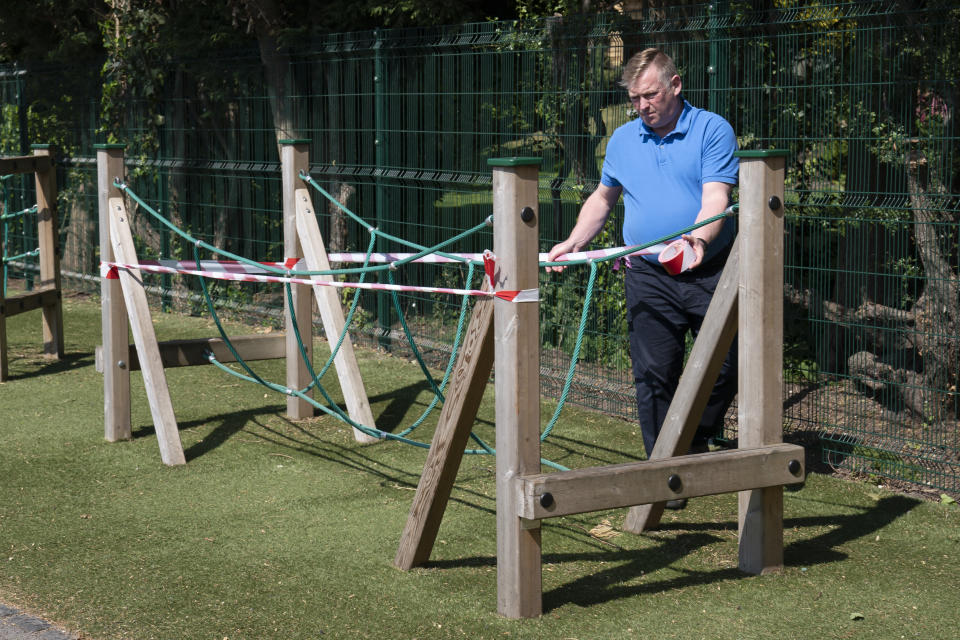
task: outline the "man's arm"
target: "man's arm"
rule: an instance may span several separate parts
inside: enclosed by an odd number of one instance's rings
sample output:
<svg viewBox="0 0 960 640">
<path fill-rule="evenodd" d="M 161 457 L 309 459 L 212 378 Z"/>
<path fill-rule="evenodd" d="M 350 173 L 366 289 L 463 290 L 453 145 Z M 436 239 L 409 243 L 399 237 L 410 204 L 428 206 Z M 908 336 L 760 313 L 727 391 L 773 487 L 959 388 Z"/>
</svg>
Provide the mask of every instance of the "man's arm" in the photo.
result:
<svg viewBox="0 0 960 640">
<path fill-rule="evenodd" d="M 612 209 L 617 202 L 622 191 L 622 187 L 611 187 L 601 183 L 598 187 L 585 201 L 579 213 L 577 221 L 568 238 L 562 242 L 555 245 L 548 254 L 547 261 L 552 262 L 558 257 L 568 253 L 579 251 L 588 245 L 593 238 L 600 233 Z M 563 267 L 547 267 L 548 271 L 562 271 Z"/>
<path fill-rule="evenodd" d="M 721 182 L 707 182 L 702 186 L 701 207 L 695 222 L 700 222 L 720 214 L 728 207 L 733 185 Z M 692 245 L 696 253 L 696 259 L 689 268 L 695 268 L 701 264 L 708 245 L 719 235 L 724 221 L 719 220 L 694 230 L 682 238 Z"/>
</svg>

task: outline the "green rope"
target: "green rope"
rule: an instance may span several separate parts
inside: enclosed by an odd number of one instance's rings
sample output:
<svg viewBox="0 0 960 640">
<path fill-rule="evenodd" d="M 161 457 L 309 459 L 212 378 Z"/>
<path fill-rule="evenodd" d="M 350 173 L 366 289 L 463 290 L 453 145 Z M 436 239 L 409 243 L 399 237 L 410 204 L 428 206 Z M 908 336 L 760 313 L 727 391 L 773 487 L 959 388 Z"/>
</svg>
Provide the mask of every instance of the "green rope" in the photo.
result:
<svg viewBox="0 0 960 640">
<path fill-rule="evenodd" d="M 404 264 L 429 254 L 435 254 L 459 262 L 470 262 L 479 263 L 479 261 L 471 260 L 455 254 L 446 253 L 438 249 L 442 247 L 452 243 L 446 242 L 431 248 L 391 235 L 381 231 L 382 237 L 407 247 L 419 250 L 420 254 L 397 261 L 397 265 Z M 322 187 L 308 174 L 301 172 L 299 178 L 310 185 L 322 195 L 329 200 L 356 222 L 371 232 L 376 229 L 340 202 Z M 457 241 L 482 228 L 492 224 L 492 215 L 482 223 L 456 237 Z"/>
<path fill-rule="evenodd" d="M 463 295 L 461 302 L 461 307 L 451 352 L 443 377 L 439 385 L 440 393 L 436 393 L 425 411 L 411 426 L 401 432 L 400 435 L 405 435 L 411 432 L 423 423 L 439 402 L 444 401 L 442 393 L 449 381 L 453 371 L 462 341 L 463 333 L 466 325 L 467 311 L 469 307 L 469 296 Z M 465 280 L 469 284 L 473 278 L 474 265 L 470 262 Z"/>
<path fill-rule="evenodd" d="M 389 264 L 360 268 L 340 269 L 334 270 L 300 271 L 267 265 L 216 247 L 185 232 L 172 223 L 143 200 L 125 183 L 115 180 L 114 186 L 124 191 L 140 206 L 163 225 L 191 244 L 197 245 L 213 253 L 259 269 L 272 274 L 286 276 L 340 275 L 354 273 L 384 271 L 394 269 L 398 266 L 412 261 L 415 257 L 410 257 Z M 420 256 L 435 253 L 457 259 L 462 262 L 466 259 L 458 258 L 453 254 L 445 254 L 438 249 L 476 233 L 490 225 L 485 221 L 433 247 L 426 247 L 402 240 L 364 223 L 369 232 L 375 232 L 385 239 L 392 240 L 414 247 L 421 251 Z"/>
<path fill-rule="evenodd" d="M 399 320 L 412 351 L 429 385 L 436 396 L 443 400 L 443 396 L 441 391 L 437 386 L 419 350 L 416 346 L 415 341 L 406 321 L 404 312 L 400 303 L 398 291 L 392 290 L 391 294 L 395 309 L 397 310 Z M 388 273 L 388 280 L 390 285 L 395 285 L 392 271 Z"/>
<path fill-rule="evenodd" d="M 606 262 L 630 255 L 644 249 L 670 241 L 679 236 L 728 217 L 733 217 L 737 209 L 735 205 L 714 216 L 681 229 L 673 233 L 643 244 L 624 248 L 620 251 L 601 258 L 591 258 L 553 262 L 540 262 L 539 267 L 560 266 L 572 266 L 586 264 L 593 261 L 600 262 Z"/>
<path fill-rule="evenodd" d="M 331 349 L 330 355 L 327 361 L 322 368 L 317 378 L 322 379 L 334 361 L 348 333 L 348 329 L 351 325 L 359 303 L 362 290 L 356 287 L 349 310 L 345 318 L 344 326 L 336 343 Z M 376 241 L 376 232 L 370 233 L 370 241 L 367 248 L 364 264 L 366 266 L 369 262 L 370 255 L 373 251 Z M 362 273 L 360 279 L 360 283 L 364 282 L 367 273 Z"/>
<path fill-rule="evenodd" d="M 580 323 L 566 378 L 557 405 L 552 416 L 540 437 L 542 441 L 546 439 L 552 431 L 558 420 L 561 412 L 565 405 L 573 380 L 575 371 L 577 366 L 585 332 L 586 324 L 591 304 L 593 291 L 597 274 L 597 262 L 589 261 L 590 273 L 584 299 L 584 303 L 581 315 Z"/>
<path fill-rule="evenodd" d="M 14 261 L 25 258 L 34 257 L 39 256 L 40 252 L 39 248 L 33 250 L 16 255 L 12 256 L 4 256 L 3 261 L 5 264 Z"/>
<path fill-rule="evenodd" d="M 25 216 L 25 215 L 35 213 L 38 211 L 38 205 L 35 205 L 19 211 L 4 214 L 0 215 L 0 220 L 9 220 Z"/>
</svg>

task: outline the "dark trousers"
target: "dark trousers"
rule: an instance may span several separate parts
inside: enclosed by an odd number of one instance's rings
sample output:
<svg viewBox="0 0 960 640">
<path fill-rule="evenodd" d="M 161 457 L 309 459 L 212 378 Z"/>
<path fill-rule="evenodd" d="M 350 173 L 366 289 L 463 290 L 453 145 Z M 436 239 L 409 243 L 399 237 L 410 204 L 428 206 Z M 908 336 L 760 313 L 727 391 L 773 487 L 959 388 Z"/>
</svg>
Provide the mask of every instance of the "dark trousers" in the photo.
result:
<svg viewBox="0 0 960 640">
<path fill-rule="evenodd" d="M 639 421 L 647 454 L 651 454 L 679 381 L 683 366 L 687 333 L 697 336 L 727 258 L 725 252 L 695 270 L 671 276 L 658 265 L 651 264 L 640 258 L 632 258 L 625 277 L 628 328 Z M 735 341 L 722 367 L 693 441 L 693 448 L 703 448 L 709 439 L 720 432 L 725 414 L 737 391 L 737 350 Z"/>
</svg>

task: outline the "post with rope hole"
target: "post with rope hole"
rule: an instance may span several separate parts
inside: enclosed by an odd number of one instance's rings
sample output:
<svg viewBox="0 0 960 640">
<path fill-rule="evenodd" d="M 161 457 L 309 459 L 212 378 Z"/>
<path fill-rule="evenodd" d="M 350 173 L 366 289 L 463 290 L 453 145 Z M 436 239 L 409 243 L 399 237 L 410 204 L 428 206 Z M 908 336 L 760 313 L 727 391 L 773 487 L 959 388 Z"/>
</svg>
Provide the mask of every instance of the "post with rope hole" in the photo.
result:
<svg viewBox="0 0 960 640">
<path fill-rule="evenodd" d="M 115 272 L 111 271 L 101 277 L 101 368 L 104 378 L 104 433 L 106 441 L 113 442 L 130 439 L 132 435 L 130 404 L 130 368 L 127 363 L 129 350 L 128 340 L 129 324 L 120 284 L 119 277 L 111 277 Z M 100 261 L 114 262 L 114 254 L 110 239 L 109 210 L 108 199 L 121 197 L 120 190 L 113 184 L 115 179 L 124 180 L 124 144 L 96 144 L 99 215 Z"/>
<path fill-rule="evenodd" d="M 739 193 L 740 207 L 739 242 L 743 259 L 739 284 L 739 336 L 738 447 L 743 448 L 769 447 L 782 442 L 782 402 L 784 181 L 786 150 L 739 151 L 740 165 Z M 739 568 L 747 573 L 764 574 L 783 570 L 783 486 L 777 486 L 741 491 L 739 497 Z"/>
<path fill-rule="evenodd" d="M 60 359 L 64 356 L 62 300 L 57 212 L 57 186 L 52 147 L 45 144 L 32 145 L 33 155 L 16 157 L 0 158 L 0 175 L 27 173 L 33 173 L 35 181 L 38 248 L 29 255 L 37 255 L 39 264 L 39 286 L 32 291 L 9 297 L 0 289 L 0 381 L 6 381 L 9 374 L 7 349 L 6 318 L 39 308 L 42 313 L 42 328 L 43 352 L 45 356 Z M 0 246 L 6 247 L 6 238 L 2 237 L 4 227 L 0 227 Z M 4 252 L 4 262 L 8 259 Z M 10 211 L 4 214 L 13 215 Z"/>
<path fill-rule="evenodd" d="M 309 167 L 307 146 L 310 140 L 281 140 L 283 168 L 285 233 L 288 217 L 287 204 L 293 206 L 292 245 L 298 257 L 303 257 L 308 271 L 330 271 L 331 267 L 314 208 L 308 191 L 300 182 L 300 173 L 307 174 Z M 349 334 L 346 330 L 346 320 L 337 289 L 317 284 L 312 287 L 330 349 L 337 349 L 334 364 L 350 419 L 355 423 L 371 428 L 375 428 L 375 422 Z M 300 291 L 300 298 L 295 297 L 298 326 L 304 321 L 311 324 L 310 316 L 311 304 L 310 296 L 311 286 L 295 285 L 294 296 Z M 366 443 L 378 442 L 378 438 L 353 427 L 354 441 Z M 317 274 L 310 277 L 315 282 L 333 281 L 333 276 Z M 302 363 L 299 353 L 291 353 L 290 334 L 288 330 L 288 363 L 292 356 Z M 288 364 L 288 376 L 293 368 Z M 285 257 L 293 258 L 288 252 Z M 291 348 L 298 348 L 295 342 Z"/>
<path fill-rule="evenodd" d="M 536 617 L 542 614 L 541 581 L 541 530 L 539 521 L 520 517 L 520 494 L 516 491 L 515 478 L 540 472 L 539 302 L 511 302 L 497 297 L 494 301 L 495 369 L 497 569 L 498 612 L 508 618 Z M 518 157 L 487 160 L 493 168 L 494 250 L 496 257 L 495 290 L 526 290 L 539 288 L 538 253 L 539 241 L 538 178 L 540 159 Z"/>
<path fill-rule="evenodd" d="M 116 197 L 110 196 L 106 198 L 106 209 L 100 212 L 101 219 L 107 219 L 109 233 L 106 237 L 116 263 L 130 266 L 126 268 L 108 269 L 102 277 L 107 280 L 115 276 L 119 279 L 123 302 L 127 311 L 129 328 L 134 340 L 148 402 L 155 429 L 163 463 L 171 466 L 185 464 L 186 460 L 167 383 L 162 355 L 153 325 L 145 286 L 137 257 L 130 216 L 123 199 L 118 193 Z M 109 362 L 108 365 L 129 368 L 129 347 L 123 354 L 128 356 L 121 361 Z M 104 341 L 119 340 L 119 336 L 104 336 Z"/>
<path fill-rule="evenodd" d="M 300 337 L 307 356 L 312 362 L 313 352 L 312 325 L 312 312 L 313 304 L 311 287 L 300 284 L 291 284 L 291 300 L 284 303 L 284 319 L 286 342 L 286 386 L 290 389 L 305 389 L 313 379 L 300 353 L 300 346 L 293 324 L 295 316 Z M 299 181 L 299 172 L 309 170 L 307 146 L 308 140 L 280 140 L 281 161 L 284 259 L 294 262 L 304 257 L 297 231 L 297 210 L 294 192 Z M 287 415 L 292 419 L 303 419 L 313 416 L 313 407 L 306 399 L 287 395 Z"/>
</svg>

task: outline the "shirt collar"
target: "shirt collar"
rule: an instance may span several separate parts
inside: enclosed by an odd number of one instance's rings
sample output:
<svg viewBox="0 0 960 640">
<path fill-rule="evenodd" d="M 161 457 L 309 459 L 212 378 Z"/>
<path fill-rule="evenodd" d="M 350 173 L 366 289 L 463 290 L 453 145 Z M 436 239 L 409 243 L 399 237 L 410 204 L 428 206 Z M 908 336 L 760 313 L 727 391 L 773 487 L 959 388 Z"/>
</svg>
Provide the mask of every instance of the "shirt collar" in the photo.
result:
<svg viewBox="0 0 960 640">
<path fill-rule="evenodd" d="M 679 118 L 674 128 L 666 137 L 679 136 L 685 135 L 689 129 L 691 119 L 690 114 L 693 108 L 689 102 L 682 98 L 683 102 L 683 107 Z M 646 138 L 652 137 L 659 139 L 659 136 L 640 118 L 638 118 L 640 125 L 640 135 Z"/>
</svg>

